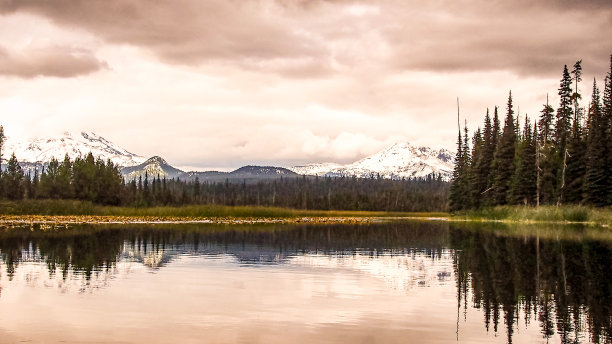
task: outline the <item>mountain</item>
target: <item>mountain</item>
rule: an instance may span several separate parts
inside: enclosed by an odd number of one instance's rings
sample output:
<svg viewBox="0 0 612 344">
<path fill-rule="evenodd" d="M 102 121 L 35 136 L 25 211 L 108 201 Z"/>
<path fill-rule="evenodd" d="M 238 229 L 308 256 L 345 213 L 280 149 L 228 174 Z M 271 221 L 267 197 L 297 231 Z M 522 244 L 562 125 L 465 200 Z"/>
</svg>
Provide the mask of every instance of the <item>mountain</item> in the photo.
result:
<svg viewBox="0 0 612 344">
<path fill-rule="evenodd" d="M 137 165 L 145 161 L 145 158 L 132 153 L 110 142 L 102 137 L 91 132 L 83 132 L 76 134 L 66 132 L 58 137 L 40 137 L 28 140 L 19 140 L 8 137 L 3 148 L 3 161 L 9 160 L 10 155 L 14 152 L 18 160 L 25 163 L 48 163 L 53 157 L 62 162 L 66 154 L 73 160 L 79 156 L 84 156 L 91 151 L 95 158 L 101 157 L 104 160 L 110 159 L 113 163 L 119 166 L 130 166 Z"/>
<path fill-rule="evenodd" d="M 73 160 L 92 152 L 95 158 L 109 159 L 121 167 L 120 172 L 127 181 L 136 179 L 147 174 L 150 178 L 157 177 L 170 179 L 193 180 L 197 177 L 202 182 L 254 182 L 264 179 L 295 178 L 301 175 L 334 176 L 353 176 L 366 178 L 380 176 L 386 178 L 398 179 L 404 177 L 424 177 L 432 173 L 441 174 L 444 180 L 450 180 L 453 168 L 453 154 L 445 149 L 436 150 L 426 147 L 415 147 L 406 142 L 399 142 L 375 154 L 350 164 L 320 163 L 287 168 L 266 166 L 245 166 L 231 172 L 208 171 L 204 172 L 186 172 L 172 166 L 159 156 L 155 156 L 148 159 L 130 152 L 92 132 L 83 132 L 76 134 L 66 132 L 58 137 L 41 137 L 24 141 L 18 141 L 12 138 L 7 138 L 3 151 L 4 163 L 14 151 L 24 170 L 33 174 L 35 169 L 39 170 L 53 157 L 61 161 L 66 154 Z"/>
<path fill-rule="evenodd" d="M 289 169 L 299 174 L 326 176 L 353 176 L 366 178 L 379 176 L 384 178 L 399 179 L 405 177 L 415 178 L 424 177 L 432 173 L 439 174 L 446 180 L 450 180 L 454 166 L 453 161 L 453 153 L 444 149 L 435 150 L 428 147 L 416 147 L 407 142 L 399 142 L 370 156 L 350 164 L 342 165 L 330 163 L 296 166 Z"/>
<path fill-rule="evenodd" d="M 261 166 L 245 166 L 231 172 L 208 171 L 202 172 L 185 172 L 170 165 L 162 158 L 158 156 L 154 156 L 143 163 L 135 166 L 124 167 L 120 171 L 123 177 L 128 181 L 142 177 L 144 179 L 146 174 L 151 178 L 157 178 L 157 177 L 169 179 L 176 178 L 187 181 L 193 181 L 197 178 L 202 182 L 223 182 L 227 180 L 230 182 L 255 182 L 264 179 L 274 179 L 284 177 L 299 177 L 299 175 L 287 169 L 279 167 Z"/>
<path fill-rule="evenodd" d="M 170 179 L 175 178 L 179 178 L 186 173 L 170 165 L 162 158 L 158 156 L 155 156 L 148 159 L 144 162 L 138 165 L 125 167 L 121 169 L 121 173 L 126 180 L 138 179 L 140 176 L 144 179 L 147 174 L 151 178 L 157 177 Z"/>
<path fill-rule="evenodd" d="M 252 166 L 245 166 L 231 172 L 208 171 L 204 172 L 188 172 L 181 176 L 181 179 L 190 180 L 195 180 L 196 176 L 201 182 L 223 182 L 227 180 L 229 182 L 245 182 L 250 183 L 265 180 L 284 178 L 295 178 L 300 177 L 300 175 L 288 169 L 280 167 L 264 166 Z"/>
</svg>

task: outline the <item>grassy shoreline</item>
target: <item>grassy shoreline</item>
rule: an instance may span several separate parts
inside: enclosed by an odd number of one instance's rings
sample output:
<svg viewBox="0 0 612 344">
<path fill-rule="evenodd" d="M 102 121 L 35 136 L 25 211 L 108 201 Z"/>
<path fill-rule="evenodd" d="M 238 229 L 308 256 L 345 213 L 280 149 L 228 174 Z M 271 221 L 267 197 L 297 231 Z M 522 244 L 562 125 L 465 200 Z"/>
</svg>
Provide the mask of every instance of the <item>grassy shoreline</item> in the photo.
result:
<svg viewBox="0 0 612 344">
<path fill-rule="evenodd" d="M 612 208 L 598 208 L 576 205 L 565 205 L 560 207 L 552 206 L 541 206 L 537 208 L 528 206 L 501 206 L 457 212 L 450 216 L 450 221 L 489 222 L 508 222 L 525 223 L 580 224 L 599 225 L 608 227 L 612 226 Z"/>
<path fill-rule="evenodd" d="M 0 201 L 0 223 L 28 223 L 32 222 L 41 223 L 106 223 L 181 222 L 199 222 L 206 223 L 213 222 L 222 223 L 226 222 L 235 223 L 247 222 L 272 223 L 300 223 L 304 222 L 315 223 L 324 223 L 365 222 L 383 218 L 387 219 L 408 218 L 432 218 L 447 217 L 447 213 L 405 213 L 395 212 L 306 210 L 282 208 L 254 206 L 193 205 L 177 207 L 167 206 L 142 208 L 103 206 L 88 202 L 67 200 L 27 200 L 18 202 Z"/>
<path fill-rule="evenodd" d="M 25 200 L 23 201 L 0 201 L 0 223 L 95 223 L 197 223 L 365 223 L 384 220 L 413 219 L 440 219 L 455 222 L 498 222 L 513 223 L 582 224 L 612 227 L 612 208 L 595 208 L 575 205 L 530 207 L 522 206 L 499 206 L 453 213 L 429 212 L 409 212 L 310 210 L 258 206 L 193 205 L 176 207 L 168 206 L 135 208 L 127 207 L 102 206 L 88 202 L 73 200 Z"/>
</svg>

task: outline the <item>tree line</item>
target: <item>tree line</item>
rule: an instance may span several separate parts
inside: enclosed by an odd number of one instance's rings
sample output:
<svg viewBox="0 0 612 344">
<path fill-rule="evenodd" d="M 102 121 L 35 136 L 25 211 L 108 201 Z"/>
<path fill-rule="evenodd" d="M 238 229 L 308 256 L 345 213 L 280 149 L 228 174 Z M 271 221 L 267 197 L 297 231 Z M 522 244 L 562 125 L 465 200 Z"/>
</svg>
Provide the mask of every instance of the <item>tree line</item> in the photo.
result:
<svg viewBox="0 0 612 344">
<path fill-rule="evenodd" d="M 500 122 L 500 110 L 495 106 L 492 116 L 487 108 L 483 128 L 479 128 L 470 136 L 467 126 L 459 130 L 455 163 L 449 198 L 449 206 L 452 211 L 500 205 L 534 205 L 586 204 L 600 207 L 612 204 L 612 55 L 610 61 L 610 70 L 605 77 L 603 97 L 595 79 L 592 86 L 592 98 L 585 109 L 579 87 L 582 80 L 582 60 L 576 62 L 571 71 L 565 65 L 558 91 L 560 100 L 556 111 L 548 102 L 544 104 L 537 121 L 532 122 L 527 115 L 522 125 L 515 113 L 511 90 L 508 98 L 504 121 Z"/>
<path fill-rule="evenodd" d="M 0 197 L 12 200 L 31 199 L 76 199 L 104 205 L 145 207 L 152 206 L 176 206 L 198 204 L 210 204 L 236 206 L 270 206 L 303 209 L 338 210 L 399 211 L 447 211 L 449 183 L 443 180 L 440 175 L 430 175 L 424 178 L 396 180 L 378 178 L 326 177 L 303 176 L 296 178 L 284 178 L 248 183 L 244 180 L 226 180 L 222 182 L 200 182 L 197 178 L 193 181 L 164 178 L 146 175 L 127 182 L 121 175 L 120 168 L 109 160 L 105 161 L 90 154 L 72 161 L 67 155 L 61 162 L 53 158 L 40 172 L 36 169 L 25 174 L 13 153 L 0 176 Z M 0 130 L 0 159 L 3 136 Z"/>
</svg>

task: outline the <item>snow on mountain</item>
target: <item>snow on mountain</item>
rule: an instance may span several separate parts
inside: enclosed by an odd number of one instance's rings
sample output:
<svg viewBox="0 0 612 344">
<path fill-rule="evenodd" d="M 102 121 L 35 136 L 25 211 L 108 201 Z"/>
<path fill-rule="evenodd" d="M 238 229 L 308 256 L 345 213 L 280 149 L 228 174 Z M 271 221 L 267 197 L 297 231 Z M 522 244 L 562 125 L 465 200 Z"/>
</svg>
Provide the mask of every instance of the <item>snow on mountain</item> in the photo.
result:
<svg viewBox="0 0 612 344">
<path fill-rule="evenodd" d="M 144 179 L 146 175 L 150 178 L 167 178 L 169 179 L 179 177 L 184 174 L 184 172 L 171 166 L 162 158 L 158 156 L 154 156 L 140 164 L 133 166 L 124 167 L 121 171 L 121 173 L 126 180 L 133 180 L 141 177 Z"/>
<path fill-rule="evenodd" d="M 66 132 L 58 137 L 41 137 L 28 140 L 19 140 L 8 137 L 3 148 L 3 160 L 7 161 L 13 151 L 20 162 L 37 163 L 45 163 L 50 161 L 53 157 L 61 161 L 67 153 L 72 161 L 79 156 L 84 156 L 91 152 L 95 158 L 99 157 L 105 160 L 109 159 L 114 163 L 120 166 L 133 166 L 144 162 L 145 158 L 132 153 L 124 149 L 96 134 L 92 132 L 82 132 L 78 134 Z"/>
<path fill-rule="evenodd" d="M 296 173 L 303 175 L 314 175 L 323 176 L 329 172 L 343 167 L 343 165 L 335 163 L 317 163 L 313 164 L 290 167 L 289 169 Z"/>
<path fill-rule="evenodd" d="M 413 146 L 407 142 L 398 142 L 391 146 L 363 159 L 347 165 L 330 164 L 316 164 L 293 167 L 289 169 L 297 173 L 324 176 L 353 176 L 365 178 L 380 176 L 384 178 L 398 179 L 404 177 L 418 178 L 426 176 L 433 173 L 437 174 L 441 174 L 443 179 L 450 180 L 454 166 L 452 153 L 446 149 L 435 150 L 428 147 L 417 147 Z"/>
</svg>

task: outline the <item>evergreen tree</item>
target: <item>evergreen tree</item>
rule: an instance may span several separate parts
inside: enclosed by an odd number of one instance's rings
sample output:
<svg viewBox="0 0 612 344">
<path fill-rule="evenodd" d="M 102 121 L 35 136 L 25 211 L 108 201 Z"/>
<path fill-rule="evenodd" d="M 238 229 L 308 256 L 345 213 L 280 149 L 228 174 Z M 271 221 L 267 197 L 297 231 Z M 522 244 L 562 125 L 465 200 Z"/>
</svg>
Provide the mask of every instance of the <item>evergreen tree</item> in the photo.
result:
<svg viewBox="0 0 612 344">
<path fill-rule="evenodd" d="M 199 178 L 196 176 L 194 184 L 194 201 L 197 203 L 201 202 L 200 201 L 200 185 Z"/>
<path fill-rule="evenodd" d="M 568 143 L 567 163 L 566 176 L 565 201 L 567 202 L 576 204 L 581 202 L 583 198 L 583 190 L 584 178 L 586 171 L 586 165 L 585 154 L 587 147 L 580 121 L 574 121 L 572 128 L 572 134 Z"/>
<path fill-rule="evenodd" d="M 492 205 L 496 204 L 496 195 L 494 191 L 494 187 L 495 179 L 496 168 L 494 165 L 494 158 L 497 147 L 499 142 L 500 134 L 500 122 L 499 117 L 498 108 L 499 107 L 495 106 L 494 111 L 493 122 L 493 126 L 491 130 L 490 142 L 489 142 L 487 151 L 486 156 L 489 162 L 489 171 L 487 181 L 487 187 L 483 195 L 483 200 L 486 205 Z"/>
<path fill-rule="evenodd" d="M 4 177 L 4 185 L 6 194 L 9 199 L 14 200 L 18 200 L 23 199 L 24 193 L 24 186 L 23 181 L 24 177 L 21 166 L 19 164 L 14 153 L 13 153 L 10 158 L 7 164 L 7 168 Z"/>
<path fill-rule="evenodd" d="M 464 201 L 463 209 L 468 209 L 473 207 L 473 200 L 472 198 L 473 192 L 471 183 L 472 179 L 471 173 L 472 161 L 470 152 L 469 141 L 469 132 L 466 121 L 464 125 L 464 131 L 462 153 L 463 163 L 462 161 L 463 169 L 463 183 L 462 187 L 463 191 L 463 203 Z"/>
<path fill-rule="evenodd" d="M 57 182 L 57 190 L 59 198 L 66 199 L 70 199 L 74 197 L 74 190 L 72 180 L 72 163 L 67 153 L 62 162 L 58 167 L 57 172 L 56 184 Z"/>
<path fill-rule="evenodd" d="M 38 168 L 35 168 L 34 174 L 32 182 L 32 193 L 31 198 L 38 198 L 38 194 L 39 190 L 38 185 L 39 187 L 39 179 Z"/>
<path fill-rule="evenodd" d="M 4 192 L 2 176 L 2 167 L 1 169 L 3 150 L 3 146 L 5 141 L 5 137 L 4 130 L 2 125 L 0 125 L 0 197 L 4 196 Z"/>
<path fill-rule="evenodd" d="M 583 191 L 584 177 L 586 169 L 585 153 L 586 149 L 586 143 L 582 127 L 582 110 L 579 105 L 579 101 L 582 97 L 579 92 L 578 85 L 581 80 L 582 70 L 581 64 L 583 60 L 579 60 L 574 66 L 572 71 L 575 87 L 572 95 L 572 99 L 574 106 L 574 116 L 571 133 L 568 143 L 567 152 L 567 164 L 565 176 L 566 182 L 566 186 L 564 192 L 565 201 L 576 204 L 581 202 L 583 198 Z"/>
<path fill-rule="evenodd" d="M 480 128 L 474 133 L 472 141 L 472 161 L 470 190 L 471 192 L 472 205 L 474 208 L 478 208 L 484 203 L 482 200 L 482 194 L 486 189 L 487 174 L 489 163 L 489 161 L 484 160 L 484 155 L 486 147 Z M 487 122 L 485 118 L 485 127 Z M 490 120 L 489 122 L 489 131 L 490 129 Z M 485 134 L 485 136 L 489 135 L 490 134 Z M 485 128 L 484 132 L 486 132 Z"/>
<path fill-rule="evenodd" d="M 547 102 L 541 111 L 540 119 L 538 123 L 539 130 L 540 134 L 540 140 L 541 144 L 547 143 L 552 141 L 552 129 L 554 117 L 554 111 L 553 107 L 548 104 L 548 95 L 547 98 Z"/>
<path fill-rule="evenodd" d="M 571 88 L 572 79 L 565 64 L 559 89 L 560 103 L 557 113 L 557 119 L 555 129 L 555 148 L 554 163 L 557 176 L 557 189 L 556 193 L 557 199 L 557 204 L 560 204 L 564 197 L 566 185 L 566 175 L 568 150 L 567 143 L 571 134 L 572 112 L 572 96 L 573 92 Z"/>
<path fill-rule="evenodd" d="M 547 102 L 543 107 L 538 124 L 540 132 L 538 146 L 539 155 L 540 187 L 539 200 L 541 204 L 553 204 L 556 200 L 557 173 L 556 164 L 556 159 L 557 155 L 553 141 L 553 131 L 552 131 L 554 116 L 554 109 L 549 104 L 547 95 Z"/>
<path fill-rule="evenodd" d="M 589 111 L 588 126 L 588 133 L 586 159 L 587 164 L 586 168 L 585 185 L 585 199 L 587 203 L 599 206 L 605 206 L 609 196 L 606 181 L 609 168 L 606 158 L 606 147 L 605 140 L 607 128 L 605 126 L 605 120 L 601 103 L 599 90 L 594 80 L 591 104 Z"/>
<path fill-rule="evenodd" d="M 493 129 L 488 109 L 484 121 L 484 128 L 482 132 L 482 138 L 480 144 L 481 148 L 474 160 L 475 166 L 474 173 L 476 182 L 477 196 L 479 201 L 479 205 L 487 205 L 489 201 L 488 195 L 489 181 L 491 177 L 491 162 L 493 161 L 495 149 L 495 144 L 493 141 Z"/>
<path fill-rule="evenodd" d="M 75 197 L 82 200 L 86 200 L 94 202 L 98 196 L 99 188 L 96 184 L 96 177 L 98 169 L 96 162 L 91 152 L 83 159 L 80 157 L 74 160 L 73 167 L 73 184 Z"/>
<path fill-rule="evenodd" d="M 566 66 L 564 66 L 563 75 L 561 80 L 559 89 L 560 103 L 559 108 L 557 109 L 555 133 L 555 142 L 559 151 L 565 151 L 567 142 L 570 135 L 571 122 L 572 116 L 572 88 L 571 90 L 572 79 Z"/>
<path fill-rule="evenodd" d="M 610 57 L 610 69 L 605 79 L 605 83 L 603 99 L 603 103 L 604 125 L 607 129 L 606 133 L 606 159 L 608 168 L 606 176 L 607 192 L 608 193 L 607 204 L 612 206 L 612 167 L 612 143 L 612 54 Z"/>
<path fill-rule="evenodd" d="M 518 204 L 531 205 L 535 204 L 537 171 L 536 168 L 536 148 L 537 140 L 534 136 L 531 129 L 531 124 L 528 117 L 525 117 L 524 132 L 522 140 L 519 145 L 519 149 L 516 162 L 516 170 L 512 189 L 513 203 Z"/>
<path fill-rule="evenodd" d="M 457 147 L 457 151 L 455 157 L 455 161 L 452 180 L 451 183 L 449 199 L 449 207 L 451 211 L 460 210 L 464 208 L 464 189 L 463 189 L 465 177 L 464 175 L 463 156 L 463 142 L 461 134 L 461 129 L 458 133 Z M 226 181 L 226 187 L 228 184 L 227 179 Z"/>
<path fill-rule="evenodd" d="M 517 139 L 514 125 L 514 113 L 512 101 L 512 94 L 510 92 L 507 104 L 507 113 L 504 128 L 495 152 L 495 156 L 493 161 L 495 177 L 493 186 L 494 202 L 495 205 L 505 204 L 509 201 L 509 191 L 512 185 L 514 170 L 515 172 L 515 148 Z"/>
</svg>

